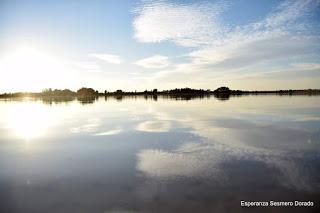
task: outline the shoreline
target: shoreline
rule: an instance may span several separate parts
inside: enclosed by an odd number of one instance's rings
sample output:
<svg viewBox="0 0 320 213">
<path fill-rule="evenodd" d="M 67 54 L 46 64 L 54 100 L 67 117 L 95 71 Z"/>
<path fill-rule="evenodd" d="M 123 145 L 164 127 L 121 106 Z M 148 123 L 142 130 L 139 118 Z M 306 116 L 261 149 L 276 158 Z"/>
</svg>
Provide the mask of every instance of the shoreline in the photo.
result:
<svg viewBox="0 0 320 213">
<path fill-rule="evenodd" d="M 183 89 L 166 90 L 162 91 L 152 90 L 154 91 L 132 92 L 128 92 L 120 90 L 113 92 L 107 92 L 101 93 L 96 91 L 89 93 L 79 94 L 78 92 L 74 92 L 70 90 L 54 90 L 50 93 L 46 92 L 40 92 L 36 93 L 26 92 L 6 93 L 0 94 L 0 98 L 34 97 L 35 98 L 79 98 L 94 97 L 98 97 L 105 96 L 103 97 L 132 96 L 168 96 L 172 97 L 195 96 L 213 96 L 220 97 L 251 95 L 288 95 L 302 95 L 313 96 L 320 95 L 320 89 L 316 89 L 286 90 L 254 91 L 235 90 L 231 90 L 223 88 L 222 90 L 219 88 L 213 91 L 207 90 L 199 89 L 181 88 Z"/>
</svg>

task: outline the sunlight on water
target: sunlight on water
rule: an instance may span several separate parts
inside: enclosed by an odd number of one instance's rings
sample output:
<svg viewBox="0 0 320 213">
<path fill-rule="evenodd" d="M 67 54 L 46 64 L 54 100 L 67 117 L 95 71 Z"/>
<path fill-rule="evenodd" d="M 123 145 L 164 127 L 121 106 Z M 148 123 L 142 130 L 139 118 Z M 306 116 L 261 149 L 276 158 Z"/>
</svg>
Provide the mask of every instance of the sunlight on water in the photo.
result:
<svg viewBox="0 0 320 213">
<path fill-rule="evenodd" d="M 10 106 L 4 113 L 4 117 L 7 123 L 7 126 L 10 130 L 14 136 L 19 137 L 27 141 L 29 141 L 35 138 L 46 136 L 48 129 L 52 126 L 56 119 L 52 113 L 49 107 L 40 103 L 34 102 L 23 102 L 18 104 Z"/>
<path fill-rule="evenodd" d="M 7 194 L 4 202 L 10 207 L 36 209 L 46 210 L 48 206 L 56 205 L 61 210 L 69 209 L 73 213 L 80 209 L 97 212 L 108 212 L 116 210 L 139 210 L 149 212 L 156 208 L 166 212 L 172 208 L 186 207 L 192 212 L 213 210 L 217 205 L 238 207 L 239 199 L 308 199 L 313 200 L 320 195 L 319 181 L 320 125 L 320 97 L 294 96 L 245 96 L 232 98 L 223 101 L 213 98 L 196 99 L 187 101 L 161 98 L 154 99 L 136 98 L 101 98 L 87 102 L 75 100 L 65 102 L 50 100 L 14 100 L 0 101 L 0 192 Z M 32 148 L 32 153 L 21 152 L 22 141 Z M 72 206 L 60 202 L 60 197 L 64 197 L 68 202 L 77 204 Z M 169 204 L 164 206 L 160 203 Z"/>
<path fill-rule="evenodd" d="M 20 102 L 10 102 L 4 105 L 1 105 L 1 110 L 0 114 L 3 119 L 2 122 L 7 127 L 9 132 L 15 137 L 25 140 L 27 143 L 37 138 L 46 137 L 50 134 L 50 128 L 58 122 L 62 123 L 61 119 L 61 115 L 59 115 L 55 109 L 53 109 L 49 106 L 42 103 L 38 101 L 27 100 Z"/>
</svg>

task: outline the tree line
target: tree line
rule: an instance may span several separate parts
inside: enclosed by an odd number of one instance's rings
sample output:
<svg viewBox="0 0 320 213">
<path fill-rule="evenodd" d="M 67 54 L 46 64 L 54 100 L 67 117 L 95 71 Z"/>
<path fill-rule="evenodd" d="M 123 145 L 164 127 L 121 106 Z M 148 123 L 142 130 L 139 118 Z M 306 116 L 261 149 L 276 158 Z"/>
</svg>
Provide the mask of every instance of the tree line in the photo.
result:
<svg viewBox="0 0 320 213">
<path fill-rule="evenodd" d="M 7 97 L 23 97 L 27 96 L 34 97 L 87 97 L 110 96 L 140 95 L 151 96 L 159 95 L 170 96 L 198 96 L 213 95 L 217 97 L 227 97 L 231 95 L 264 94 L 294 95 L 320 95 L 320 90 L 318 89 L 288 90 L 255 91 L 232 90 L 227 87 L 223 86 L 216 89 L 212 91 L 209 89 L 194 89 L 186 87 L 187 88 L 177 88 L 169 90 L 165 90 L 159 91 L 158 89 L 139 91 L 124 91 L 119 89 L 115 91 L 111 92 L 107 91 L 101 92 L 92 88 L 83 87 L 77 90 L 76 92 L 68 89 L 64 89 L 62 90 L 58 89 L 54 89 L 48 88 L 39 93 L 24 93 L 20 92 L 16 93 L 6 93 L 0 94 L 0 98 Z"/>
</svg>

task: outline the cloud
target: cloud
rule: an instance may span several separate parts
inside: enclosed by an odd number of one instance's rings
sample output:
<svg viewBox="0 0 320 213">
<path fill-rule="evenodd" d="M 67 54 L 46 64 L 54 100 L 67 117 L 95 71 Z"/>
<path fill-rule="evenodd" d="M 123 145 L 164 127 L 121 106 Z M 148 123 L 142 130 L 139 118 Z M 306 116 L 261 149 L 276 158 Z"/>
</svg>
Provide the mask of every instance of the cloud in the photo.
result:
<svg viewBox="0 0 320 213">
<path fill-rule="evenodd" d="M 279 27 L 277 26 L 283 27 L 284 24 L 293 24 L 295 20 L 302 17 L 303 15 L 319 5 L 319 1 L 317 0 L 297 0 L 295 1 L 285 1 L 283 2 L 277 7 L 275 9 L 266 19 L 264 25 L 267 27 Z"/>
<path fill-rule="evenodd" d="M 297 69 L 304 70 L 320 70 L 320 63 L 295 63 L 291 65 L 293 66 L 293 67 Z"/>
<path fill-rule="evenodd" d="M 135 38 L 141 42 L 151 42 L 172 41 L 183 46 L 197 46 L 202 44 L 206 44 L 213 39 L 218 37 L 222 34 L 223 28 L 218 19 L 218 15 L 222 12 L 225 5 L 223 4 L 195 4 L 187 5 L 168 3 L 165 1 L 149 1 L 148 3 L 140 5 L 135 11 L 136 16 L 133 24 L 135 32 Z"/>
<path fill-rule="evenodd" d="M 121 60 L 120 56 L 111 54 L 104 54 L 90 53 L 92 54 L 88 54 L 88 56 L 96 58 L 100 60 L 102 60 L 108 63 L 115 64 L 121 64 L 122 62 L 122 58 Z"/>
<path fill-rule="evenodd" d="M 259 22 L 254 22 L 244 26 L 238 26 L 234 29 L 230 29 L 220 40 L 214 42 L 207 46 L 194 51 L 189 54 L 193 63 L 200 64 L 209 64 L 216 65 L 216 68 L 222 68 L 226 69 L 243 67 L 261 62 L 277 60 L 284 58 L 289 58 L 299 56 L 313 55 L 320 51 L 319 36 L 311 34 L 311 30 L 306 23 L 300 20 L 311 10 L 318 6 L 319 2 L 311 0 L 307 1 L 297 1 L 285 1 L 276 8 L 263 20 Z"/>
<path fill-rule="evenodd" d="M 198 51 L 193 52 L 189 55 L 192 57 L 194 63 L 201 64 L 210 64 L 215 66 L 215 68 L 224 69 L 240 68 L 259 63 L 283 59 L 288 59 L 301 56 L 305 56 L 315 54 L 320 45 L 317 44 L 319 38 L 312 36 L 298 36 L 282 35 L 278 35 L 261 37 L 241 44 L 242 43 L 235 44 L 230 41 L 230 45 L 214 48 L 203 49 Z"/>
<path fill-rule="evenodd" d="M 170 63 L 167 56 L 158 55 L 154 55 L 154 56 L 147 58 L 139 60 L 134 63 L 135 64 L 142 67 L 147 68 L 154 68 L 159 69 L 168 67 L 170 64 Z"/>
<path fill-rule="evenodd" d="M 135 10 L 136 17 L 133 23 L 136 39 L 141 42 L 158 42 L 169 41 L 184 47 L 194 47 L 186 49 L 187 53 L 183 55 L 185 61 L 181 64 L 172 64 L 170 68 L 154 74 L 151 81 L 156 82 L 165 82 L 164 87 L 192 85 L 199 87 L 211 86 L 214 80 L 229 85 L 242 76 L 246 77 L 253 76 L 261 71 L 265 72 L 269 70 L 273 72 L 284 67 L 290 70 L 293 63 L 305 64 L 310 62 L 319 63 L 320 41 L 319 32 L 315 31 L 314 21 L 309 21 L 312 14 L 318 10 L 320 2 L 316 0 L 297 0 L 295 1 L 284 1 L 274 8 L 262 19 L 254 21 L 245 25 L 234 26 L 230 25 L 223 20 L 222 12 L 232 6 L 221 1 L 215 4 L 207 3 L 196 3 L 192 4 L 172 3 L 168 1 L 146 1 Z M 242 77 L 242 88 L 249 89 L 250 84 Z M 267 87 L 272 87 L 273 85 L 265 81 Z M 310 84 L 314 84 L 310 77 Z M 307 69 L 305 65 L 302 71 Z"/>
</svg>

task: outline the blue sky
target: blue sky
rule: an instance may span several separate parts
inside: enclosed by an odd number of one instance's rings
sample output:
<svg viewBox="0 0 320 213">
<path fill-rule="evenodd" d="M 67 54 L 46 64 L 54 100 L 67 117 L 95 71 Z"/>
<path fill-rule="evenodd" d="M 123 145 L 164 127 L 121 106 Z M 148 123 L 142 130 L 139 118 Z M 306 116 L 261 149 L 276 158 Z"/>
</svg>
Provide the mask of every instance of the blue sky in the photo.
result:
<svg viewBox="0 0 320 213">
<path fill-rule="evenodd" d="M 119 88 L 127 90 L 140 90 L 156 88 L 163 89 L 182 87 L 208 88 L 212 89 L 225 85 L 235 89 L 256 89 L 319 88 L 320 78 L 320 33 L 320 0 L 273 1 L 275 0 L 193 1 L 146 0 L 140 1 L 118 0 L 57 0 L 53 1 L 27 0 L 0 0 L 0 72 L 2 77 L 0 81 L 0 92 L 7 91 L 29 90 L 38 91 L 45 87 L 77 89 L 82 86 L 89 86 L 101 90 L 113 91 Z M 19 81 L 16 76 L 22 76 Z"/>
</svg>

